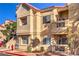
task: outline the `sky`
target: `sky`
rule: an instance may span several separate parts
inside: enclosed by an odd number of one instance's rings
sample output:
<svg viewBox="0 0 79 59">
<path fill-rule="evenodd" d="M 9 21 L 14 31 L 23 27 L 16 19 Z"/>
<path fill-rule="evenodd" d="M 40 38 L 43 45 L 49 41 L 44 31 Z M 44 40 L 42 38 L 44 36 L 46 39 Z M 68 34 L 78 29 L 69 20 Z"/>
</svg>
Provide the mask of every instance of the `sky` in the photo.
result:
<svg viewBox="0 0 79 59">
<path fill-rule="evenodd" d="M 16 16 L 15 18 L 16 14 L 16 5 L 19 3 L 0 3 L 0 24 L 3 24 L 5 21 L 6 20 L 8 19 L 16 21 Z M 29 3 L 32 5 L 40 9 L 46 8 L 50 6 L 64 6 L 64 3 Z"/>
</svg>

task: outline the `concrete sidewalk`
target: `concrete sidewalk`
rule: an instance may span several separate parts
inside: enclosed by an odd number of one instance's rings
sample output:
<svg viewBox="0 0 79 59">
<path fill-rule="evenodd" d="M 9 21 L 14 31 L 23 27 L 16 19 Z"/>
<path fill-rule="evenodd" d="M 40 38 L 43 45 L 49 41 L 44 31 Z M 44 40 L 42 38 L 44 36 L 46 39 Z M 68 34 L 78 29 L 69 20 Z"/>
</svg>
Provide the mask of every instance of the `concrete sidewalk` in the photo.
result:
<svg viewBox="0 0 79 59">
<path fill-rule="evenodd" d="M 44 54 L 42 53 L 30 53 L 22 51 L 16 50 L 11 51 L 13 50 L 8 50 L 4 49 L 6 50 L 0 50 L 1 53 L 8 54 L 15 56 L 46 56 L 41 54 Z M 49 56 L 59 56 L 59 54 L 52 54 Z"/>
<path fill-rule="evenodd" d="M 15 56 L 36 56 L 37 54 L 41 56 L 43 53 L 30 53 L 23 51 L 17 50 L 13 50 L 13 51 L 8 49 L 2 48 L 0 48 L 0 52 L 5 54 L 9 54 Z M 68 55 L 58 52 L 54 52 L 56 53 L 52 53 L 51 56 L 66 56 Z"/>
<path fill-rule="evenodd" d="M 36 56 L 36 54 L 34 53 L 29 53 L 21 51 L 15 50 L 11 51 L 13 50 L 9 50 L 5 49 L 6 50 L 0 50 L 1 53 L 10 54 L 14 56 Z"/>
</svg>

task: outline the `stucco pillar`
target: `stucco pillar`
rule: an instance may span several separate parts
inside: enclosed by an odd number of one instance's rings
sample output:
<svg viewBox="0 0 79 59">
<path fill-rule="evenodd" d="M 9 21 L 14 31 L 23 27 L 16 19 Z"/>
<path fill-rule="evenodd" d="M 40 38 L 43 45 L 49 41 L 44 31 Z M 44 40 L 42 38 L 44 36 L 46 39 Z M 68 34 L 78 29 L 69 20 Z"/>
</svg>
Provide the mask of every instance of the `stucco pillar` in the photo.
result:
<svg viewBox="0 0 79 59">
<path fill-rule="evenodd" d="M 42 39 L 40 35 L 41 35 L 41 27 L 42 19 L 39 11 L 38 13 L 37 11 L 36 16 L 36 21 L 37 19 L 36 28 L 36 35 L 40 42 L 41 42 Z M 41 43 L 37 46 L 38 51 L 40 49 Z"/>
<path fill-rule="evenodd" d="M 37 31 L 36 29 L 37 34 L 38 35 L 36 35 L 39 40 L 41 40 L 40 33 L 41 35 L 40 31 L 41 33 L 41 21 L 42 21 L 41 17 L 40 12 L 37 12 L 36 14 L 37 24 L 36 22 Z"/>
<path fill-rule="evenodd" d="M 34 39 L 33 32 L 33 11 L 34 10 L 30 9 L 30 34 L 31 34 L 30 38 L 33 39 Z"/>
<path fill-rule="evenodd" d="M 53 9 L 53 13 L 54 21 L 57 21 L 58 12 L 57 9 Z"/>
</svg>

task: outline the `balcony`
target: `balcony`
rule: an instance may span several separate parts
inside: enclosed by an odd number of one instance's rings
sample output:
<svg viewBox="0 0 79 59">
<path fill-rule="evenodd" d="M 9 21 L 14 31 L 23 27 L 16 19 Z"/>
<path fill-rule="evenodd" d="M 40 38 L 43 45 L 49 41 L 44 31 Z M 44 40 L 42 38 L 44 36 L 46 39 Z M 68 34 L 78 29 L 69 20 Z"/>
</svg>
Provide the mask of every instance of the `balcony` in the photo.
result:
<svg viewBox="0 0 79 59">
<path fill-rule="evenodd" d="M 55 28 L 53 25 L 52 30 L 52 34 L 67 34 L 67 32 L 68 20 L 60 20 L 62 21 L 57 21 L 56 24 Z M 64 23 L 64 25 L 61 25 L 57 26 L 57 23 L 61 23 L 60 24 Z"/>
<path fill-rule="evenodd" d="M 53 27 L 51 29 L 51 33 L 54 34 L 67 34 L 69 22 L 68 18 L 67 20 L 64 20 L 58 21 L 54 23 L 53 23 L 51 27 Z M 48 34 L 49 32 L 48 24 L 47 26 L 46 24 L 44 28 L 44 26 L 42 26 L 42 34 L 40 35 Z M 65 25 L 57 27 L 57 23 L 62 23 L 63 21 Z"/>
<path fill-rule="evenodd" d="M 30 29 L 29 26 L 25 25 L 26 26 L 21 26 L 17 27 L 17 34 L 20 35 L 28 35 L 30 33 Z"/>
</svg>

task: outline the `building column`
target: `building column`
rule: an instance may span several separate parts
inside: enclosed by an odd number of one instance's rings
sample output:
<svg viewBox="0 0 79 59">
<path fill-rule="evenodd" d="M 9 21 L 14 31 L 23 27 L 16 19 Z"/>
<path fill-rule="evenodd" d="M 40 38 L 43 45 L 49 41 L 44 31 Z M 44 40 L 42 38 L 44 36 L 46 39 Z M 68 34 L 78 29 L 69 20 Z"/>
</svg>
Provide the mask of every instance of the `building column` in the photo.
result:
<svg viewBox="0 0 79 59">
<path fill-rule="evenodd" d="M 36 35 L 38 39 L 39 37 L 39 40 L 41 40 L 40 33 L 41 35 L 40 31 L 41 33 L 41 23 L 42 19 L 41 18 L 40 12 L 37 12 L 36 14 L 37 24 L 36 22 L 37 31 L 36 29 L 37 35 Z"/>
<path fill-rule="evenodd" d="M 34 39 L 33 32 L 33 19 L 34 21 L 33 16 L 33 11 L 34 10 L 30 9 L 30 34 L 31 34 L 30 38 L 33 39 Z"/>
<path fill-rule="evenodd" d="M 41 33 L 41 29 L 42 25 L 41 27 L 42 21 L 42 19 L 39 11 L 38 13 L 37 11 L 36 16 L 36 21 L 37 19 L 36 26 L 36 35 L 40 42 L 42 41 Z M 37 47 L 38 50 L 40 50 L 41 44 L 41 42 Z"/>
<path fill-rule="evenodd" d="M 57 21 L 58 13 L 57 9 L 54 9 L 53 11 L 53 15 L 54 17 L 53 16 L 55 23 Z"/>
</svg>

